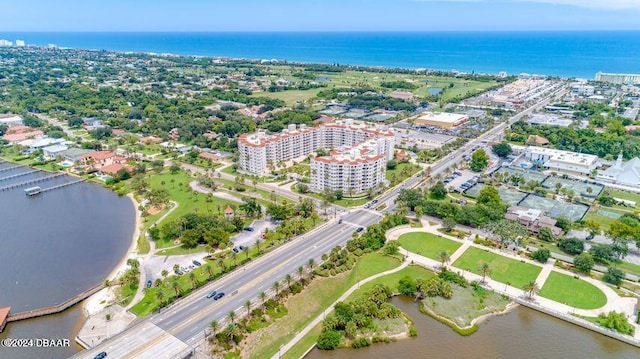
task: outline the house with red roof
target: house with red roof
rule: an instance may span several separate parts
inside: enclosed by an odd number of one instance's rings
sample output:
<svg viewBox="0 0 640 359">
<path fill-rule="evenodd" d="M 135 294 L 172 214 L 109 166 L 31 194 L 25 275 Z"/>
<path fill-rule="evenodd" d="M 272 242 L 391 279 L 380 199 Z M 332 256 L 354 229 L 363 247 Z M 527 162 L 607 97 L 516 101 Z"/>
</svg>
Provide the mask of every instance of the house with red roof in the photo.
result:
<svg viewBox="0 0 640 359">
<path fill-rule="evenodd" d="M 233 219 L 235 214 L 233 208 L 229 205 L 227 205 L 224 211 L 224 216 L 225 218 L 230 220 Z"/>
</svg>

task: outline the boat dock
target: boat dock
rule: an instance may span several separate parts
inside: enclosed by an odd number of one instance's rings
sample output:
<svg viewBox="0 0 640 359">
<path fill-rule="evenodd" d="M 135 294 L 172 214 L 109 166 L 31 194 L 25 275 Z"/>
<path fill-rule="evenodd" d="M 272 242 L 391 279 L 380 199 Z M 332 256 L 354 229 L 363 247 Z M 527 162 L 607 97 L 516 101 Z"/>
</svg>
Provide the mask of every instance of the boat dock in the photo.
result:
<svg viewBox="0 0 640 359">
<path fill-rule="evenodd" d="M 0 191 L 3 191 L 20 187 L 52 179 L 60 177 L 65 175 L 62 173 L 56 173 L 49 176 L 42 177 L 25 181 L 16 183 L 13 184 L 0 187 Z"/>
<path fill-rule="evenodd" d="M 0 169 L 0 172 L 3 172 L 15 169 L 21 168 L 24 166 L 19 165 L 15 165 L 13 166 Z"/>
<path fill-rule="evenodd" d="M 80 178 L 70 182 L 65 183 L 55 186 L 49 188 L 41 189 L 39 193 L 41 193 L 58 189 L 72 185 L 78 183 L 86 181 L 86 179 L 82 178 Z"/>
<path fill-rule="evenodd" d="M 14 314 L 9 314 L 6 318 L 6 323 L 24 320 L 59 313 L 67 309 L 105 288 L 104 282 L 99 284 L 89 289 L 58 305 L 37 309 L 35 310 L 22 312 Z"/>
<path fill-rule="evenodd" d="M 13 175 L 5 177 L 0 178 L 0 181 L 3 181 L 27 175 L 39 172 L 42 172 L 39 170 L 32 170 L 30 171 L 29 171 Z"/>
</svg>

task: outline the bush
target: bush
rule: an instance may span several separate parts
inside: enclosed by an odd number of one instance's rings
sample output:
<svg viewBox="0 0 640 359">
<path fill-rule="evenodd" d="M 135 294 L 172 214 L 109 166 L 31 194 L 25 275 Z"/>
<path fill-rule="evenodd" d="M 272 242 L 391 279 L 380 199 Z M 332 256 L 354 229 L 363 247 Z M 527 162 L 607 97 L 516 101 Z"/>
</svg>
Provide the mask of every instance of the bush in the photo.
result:
<svg viewBox="0 0 640 359">
<path fill-rule="evenodd" d="M 409 331 L 409 336 L 412 337 L 416 337 L 418 334 L 418 329 L 416 327 L 412 326 L 410 326 Z"/>
<path fill-rule="evenodd" d="M 551 255 L 549 249 L 544 248 L 546 249 L 539 249 L 531 254 L 531 257 L 535 260 L 541 263 L 545 263 L 547 262 Z"/>
<path fill-rule="evenodd" d="M 594 260 L 592 257 L 589 253 L 583 253 L 579 255 L 574 259 L 574 265 L 576 269 L 584 273 L 589 274 L 595 263 L 594 264 Z"/>
<path fill-rule="evenodd" d="M 621 284 L 623 279 L 625 278 L 625 273 L 620 270 L 616 268 L 608 268 L 607 272 L 604 274 L 603 279 L 604 281 L 612 284 L 617 286 Z"/>
<path fill-rule="evenodd" d="M 325 330 L 318 338 L 317 345 L 318 349 L 323 350 L 333 350 L 337 348 L 341 341 L 342 337 L 339 331 L 331 330 Z"/>
<path fill-rule="evenodd" d="M 598 317 L 597 322 L 601 325 L 607 328 L 612 329 L 624 334 L 633 335 L 634 333 L 634 327 L 628 322 L 626 317 L 624 313 L 618 313 L 613 311 L 606 314 L 600 314 Z"/>
<path fill-rule="evenodd" d="M 362 338 L 358 338 L 352 341 L 351 346 L 352 348 L 356 349 L 369 346 L 371 345 L 371 341 L 368 338 L 364 337 L 360 337 Z"/>
<path fill-rule="evenodd" d="M 459 286 L 465 288 L 468 286 L 468 281 L 461 275 L 445 268 L 443 268 L 443 269 L 438 275 L 439 278 L 445 281 L 457 284 Z"/>
<path fill-rule="evenodd" d="M 581 254 L 584 250 L 584 243 L 578 239 L 574 238 L 565 238 L 558 242 L 558 246 L 565 252 L 569 254 L 576 255 Z"/>
</svg>

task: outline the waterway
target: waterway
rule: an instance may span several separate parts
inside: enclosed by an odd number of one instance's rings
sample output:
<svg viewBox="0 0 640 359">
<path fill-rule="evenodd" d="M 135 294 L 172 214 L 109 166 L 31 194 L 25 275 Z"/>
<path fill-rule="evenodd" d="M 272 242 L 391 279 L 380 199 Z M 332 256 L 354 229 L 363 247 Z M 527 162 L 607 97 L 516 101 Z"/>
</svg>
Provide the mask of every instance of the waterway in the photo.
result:
<svg viewBox="0 0 640 359">
<path fill-rule="evenodd" d="M 360 349 L 343 349 L 331 351 L 312 350 L 304 359 L 351 359 L 356 358 L 379 359 L 401 358 L 405 359 L 420 358 L 474 359 L 479 358 L 506 358 L 548 359 L 555 358 L 572 359 L 597 358 L 620 359 L 636 359 L 640 357 L 640 349 L 558 319 L 521 306 L 504 315 L 492 317 L 481 324 L 478 331 L 470 336 L 462 337 L 448 327 L 419 312 L 418 304 L 411 299 L 396 297 L 391 301 L 412 318 L 419 332 L 417 337 L 399 340 L 389 344 L 375 344 L 369 347 Z"/>
<path fill-rule="evenodd" d="M 103 281 L 122 259 L 130 245 L 135 225 L 135 209 L 131 201 L 97 184 L 89 183 L 79 183 L 33 196 L 25 196 L 24 189 L 36 185 L 44 189 L 77 180 L 69 176 L 62 176 L 6 190 L 0 190 L 0 242 L 2 246 L 0 253 L 0 306 L 12 306 L 11 313 L 26 311 L 61 303 Z M 73 340 L 83 319 L 81 304 L 63 313 L 53 316 L 8 324 L 0 338 L 52 338 L 69 339 L 71 344 L 68 348 L 25 349 L 15 350 L 0 347 L 0 358 L 64 358 L 79 350 Z M 16 165 L 0 162 L 0 188 L 13 184 L 52 176 L 47 172 L 19 175 L 34 170 L 27 167 L 11 168 Z"/>
</svg>

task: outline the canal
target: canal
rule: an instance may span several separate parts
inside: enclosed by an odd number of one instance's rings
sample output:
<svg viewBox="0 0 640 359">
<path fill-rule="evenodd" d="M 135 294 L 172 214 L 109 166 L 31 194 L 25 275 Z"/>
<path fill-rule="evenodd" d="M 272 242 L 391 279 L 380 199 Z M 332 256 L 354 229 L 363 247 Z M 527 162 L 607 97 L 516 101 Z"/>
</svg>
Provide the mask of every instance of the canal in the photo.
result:
<svg viewBox="0 0 640 359">
<path fill-rule="evenodd" d="M 502 358 L 553 359 L 557 358 L 570 359 L 599 358 L 622 359 L 636 359 L 640 357 L 640 349 L 522 306 L 518 307 L 507 314 L 490 318 L 481 324 L 478 331 L 470 336 L 462 337 L 448 327 L 419 312 L 418 304 L 411 299 L 403 297 L 396 297 L 391 301 L 412 318 L 419 333 L 417 337 L 399 340 L 389 344 L 377 344 L 361 349 L 343 349 L 331 351 L 312 350 L 304 359 L 349 359 L 356 358 L 381 359 L 400 358 L 404 359 L 421 358 L 471 359 L 480 358 Z"/>
<path fill-rule="evenodd" d="M 48 179 L 52 173 L 44 172 L 27 173 L 33 168 L 20 167 L 7 163 L 0 163 L 0 242 L 2 246 L 0 253 L 0 306 L 12 306 L 11 313 L 16 313 L 58 304 L 104 281 L 122 259 L 130 246 L 135 225 L 135 209 L 131 201 L 97 184 L 89 183 L 78 183 L 62 188 L 32 196 L 26 196 L 23 189 L 37 185 L 43 189 L 78 180 L 74 177 L 64 176 Z M 0 338 L 53 338 L 70 339 L 71 346 L 67 348 L 26 349 L 14 350 L 0 347 L 0 358 L 63 358 L 79 350 L 73 340 L 84 318 L 80 304 L 58 315 L 8 324 Z M 9 189 L 2 188 L 43 178 L 38 182 Z"/>
</svg>

